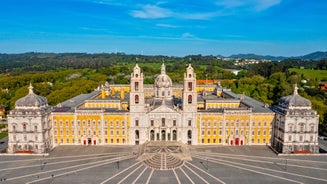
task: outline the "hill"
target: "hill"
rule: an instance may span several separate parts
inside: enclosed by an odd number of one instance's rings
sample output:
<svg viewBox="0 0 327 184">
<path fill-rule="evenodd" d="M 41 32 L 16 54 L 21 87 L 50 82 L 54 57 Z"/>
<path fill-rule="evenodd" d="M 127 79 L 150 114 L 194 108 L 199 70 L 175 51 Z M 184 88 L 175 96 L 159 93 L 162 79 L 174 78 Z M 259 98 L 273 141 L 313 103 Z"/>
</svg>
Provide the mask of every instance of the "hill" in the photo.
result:
<svg viewBox="0 0 327 184">
<path fill-rule="evenodd" d="M 309 60 L 313 60 L 317 61 L 322 59 L 326 59 L 327 57 L 327 52 L 318 51 L 316 52 L 315 52 L 301 56 L 288 57 L 280 56 L 272 56 L 268 55 L 262 56 L 264 55 L 248 54 L 238 54 L 229 56 L 229 58 L 235 58 L 248 59 L 252 59 L 263 60 L 263 59 L 275 61 L 283 60 L 288 59 L 294 59 Z"/>
</svg>

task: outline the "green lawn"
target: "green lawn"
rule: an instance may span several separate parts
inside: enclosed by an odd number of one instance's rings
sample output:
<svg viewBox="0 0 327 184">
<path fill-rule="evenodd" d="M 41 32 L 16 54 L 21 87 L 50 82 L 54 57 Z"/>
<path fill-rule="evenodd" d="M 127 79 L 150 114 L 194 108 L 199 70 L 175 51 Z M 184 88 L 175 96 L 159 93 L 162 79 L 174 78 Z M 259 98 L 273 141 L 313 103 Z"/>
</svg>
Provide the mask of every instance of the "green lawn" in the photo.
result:
<svg viewBox="0 0 327 184">
<path fill-rule="evenodd" d="M 4 138 L 4 137 L 8 136 L 8 132 L 2 132 L 4 133 L 0 133 L 0 139 Z"/>
<path fill-rule="evenodd" d="M 294 72 L 301 74 L 303 74 L 305 78 L 310 79 L 318 78 L 316 79 L 323 81 L 327 81 L 327 70 L 318 70 L 306 69 L 290 68 L 289 71 L 291 72 L 295 71 Z"/>
<path fill-rule="evenodd" d="M 0 124 L 0 129 L 7 127 L 7 124 Z"/>
</svg>

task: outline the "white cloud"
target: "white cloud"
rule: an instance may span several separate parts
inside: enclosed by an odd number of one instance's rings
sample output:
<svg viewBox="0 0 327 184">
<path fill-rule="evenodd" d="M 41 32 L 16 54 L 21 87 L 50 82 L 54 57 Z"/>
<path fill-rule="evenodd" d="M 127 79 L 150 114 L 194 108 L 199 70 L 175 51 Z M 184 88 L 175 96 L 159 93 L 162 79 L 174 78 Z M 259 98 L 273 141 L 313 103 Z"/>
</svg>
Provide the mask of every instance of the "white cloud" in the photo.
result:
<svg viewBox="0 0 327 184">
<path fill-rule="evenodd" d="M 214 17 L 222 16 L 225 15 L 221 12 L 217 11 L 217 12 L 198 13 L 176 13 L 176 17 L 178 17 L 184 19 L 201 20 L 207 20 Z"/>
<path fill-rule="evenodd" d="M 131 11 L 131 15 L 136 18 L 144 18 L 153 19 L 160 18 L 164 18 L 172 16 L 173 13 L 170 10 L 159 7 L 160 6 L 151 5 L 147 4 L 149 5 L 145 5 L 140 9 L 142 10 L 135 10 Z"/>
<path fill-rule="evenodd" d="M 273 6 L 277 5 L 281 3 L 281 0 L 254 0 L 255 5 L 255 9 L 258 11 L 261 11 L 269 8 Z"/>
<path fill-rule="evenodd" d="M 179 27 L 174 25 L 168 24 L 157 24 L 155 25 L 159 27 L 172 28 L 176 28 Z"/>
<path fill-rule="evenodd" d="M 233 8 L 242 8 L 251 9 L 257 11 L 262 11 L 267 9 L 273 6 L 280 4 L 282 0 L 220 0 L 216 2 L 217 7 L 218 6 L 221 6 L 228 9 Z"/>
<path fill-rule="evenodd" d="M 185 39 L 185 38 L 188 39 L 192 38 L 192 39 L 196 38 L 194 35 L 187 32 L 182 34 L 182 38 Z"/>
<path fill-rule="evenodd" d="M 219 11 L 213 12 L 179 12 L 164 8 L 159 7 L 160 4 L 165 4 L 163 3 L 158 3 L 155 5 L 149 5 L 149 4 L 141 6 L 140 10 L 134 10 L 130 11 L 130 15 L 136 18 L 150 19 L 163 18 L 171 18 L 169 17 L 181 19 L 202 20 L 207 20 L 214 17 L 220 16 L 224 15 Z"/>
</svg>

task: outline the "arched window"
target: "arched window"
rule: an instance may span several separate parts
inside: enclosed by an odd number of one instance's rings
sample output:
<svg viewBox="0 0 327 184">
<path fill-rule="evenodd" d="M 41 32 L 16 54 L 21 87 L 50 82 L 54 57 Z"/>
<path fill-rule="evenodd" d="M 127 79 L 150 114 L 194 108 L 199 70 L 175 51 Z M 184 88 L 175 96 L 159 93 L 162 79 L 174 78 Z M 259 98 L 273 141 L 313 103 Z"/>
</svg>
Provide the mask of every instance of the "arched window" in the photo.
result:
<svg viewBox="0 0 327 184">
<path fill-rule="evenodd" d="M 292 124 L 289 124 L 289 132 L 292 132 L 293 131 L 293 127 Z"/>
<path fill-rule="evenodd" d="M 135 83 L 135 91 L 138 91 L 139 89 L 139 82 L 135 82 L 134 85 Z"/>
<path fill-rule="evenodd" d="M 135 103 L 138 104 L 139 102 L 139 96 L 137 95 L 135 95 Z"/>
<path fill-rule="evenodd" d="M 192 95 L 188 95 L 188 104 L 192 104 Z"/>
<path fill-rule="evenodd" d="M 135 133 L 135 139 L 139 139 L 139 130 L 136 130 Z"/>
<path fill-rule="evenodd" d="M 192 91 L 192 82 L 188 82 L 188 91 Z"/>
<path fill-rule="evenodd" d="M 26 124 L 24 122 L 23 127 L 23 131 L 26 131 Z"/>
<path fill-rule="evenodd" d="M 162 125 L 164 128 L 165 124 L 165 118 L 162 118 Z"/>
<path fill-rule="evenodd" d="M 300 126 L 300 132 L 304 132 L 304 124 L 302 123 L 298 125 Z"/>
</svg>

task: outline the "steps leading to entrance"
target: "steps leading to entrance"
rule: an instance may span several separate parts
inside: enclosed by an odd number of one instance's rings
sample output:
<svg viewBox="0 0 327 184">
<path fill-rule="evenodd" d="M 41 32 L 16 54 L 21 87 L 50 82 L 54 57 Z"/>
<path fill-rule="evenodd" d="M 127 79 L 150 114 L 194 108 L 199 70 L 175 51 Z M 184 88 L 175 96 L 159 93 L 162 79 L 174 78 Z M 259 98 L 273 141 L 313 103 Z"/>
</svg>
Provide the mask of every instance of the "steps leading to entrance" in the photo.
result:
<svg viewBox="0 0 327 184">
<path fill-rule="evenodd" d="M 139 160 L 142 160 L 145 165 L 151 168 L 159 170 L 168 170 L 177 168 L 183 165 L 185 161 L 190 160 L 191 160 L 190 154 L 187 145 L 175 141 L 167 142 L 161 141 L 157 141 L 155 142 L 149 142 L 142 147 L 141 151 L 145 151 L 143 152 L 139 152 Z"/>
</svg>

